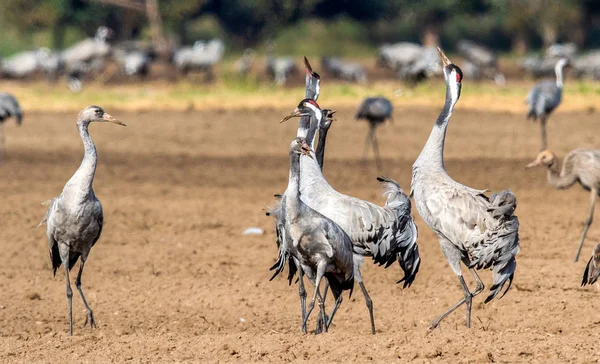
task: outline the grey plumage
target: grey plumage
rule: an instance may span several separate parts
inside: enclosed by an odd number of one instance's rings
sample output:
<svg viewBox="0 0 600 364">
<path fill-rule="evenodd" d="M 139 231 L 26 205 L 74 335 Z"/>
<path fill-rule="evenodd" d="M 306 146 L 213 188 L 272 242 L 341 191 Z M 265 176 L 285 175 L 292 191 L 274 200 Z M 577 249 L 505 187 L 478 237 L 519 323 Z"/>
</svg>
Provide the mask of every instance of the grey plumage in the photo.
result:
<svg viewBox="0 0 600 364">
<path fill-rule="evenodd" d="M 326 323 L 323 330 L 327 330 L 342 300 L 341 294 L 343 290 L 350 290 L 350 295 L 354 285 L 354 265 L 351 240 L 347 235 L 337 224 L 309 207 L 301 200 L 300 183 L 301 175 L 300 158 L 310 158 L 310 148 L 303 137 L 297 137 L 290 146 L 290 172 L 288 188 L 286 190 L 286 200 L 284 213 L 285 219 L 285 228 L 289 235 L 289 239 L 284 240 L 286 252 L 295 258 L 308 278 L 314 283 L 315 289 L 311 302 L 303 319 L 303 329 L 306 333 L 306 323 L 318 297 L 321 313 L 321 320 Z M 324 303 L 320 294 L 320 281 L 324 276 L 327 280 L 337 303 L 328 319 L 325 318 Z"/>
<path fill-rule="evenodd" d="M 247 48 L 244 52 L 242 56 L 235 62 L 234 66 L 235 72 L 239 75 L 247 75 L 250 71 L 254 62 L 255 57 L 255 53 L 253 49 Z"/>
<path fill-rule="evenodd" d="M 322 57 L 321 62 L 321 67 L 333 77 L 341 80 L 360 83 L 367 83 L 367 75 L 365 67 L 358 63 L 345 61 L 337 57 Z"/>
<path fill-rule="evenodd" d="M 475 270 L 491 268 L 493 272 L 493 284 L 485 302 L 489 302 L 501 292 L 507 282 L 506 292 L 510 288 L 516 267 L 515 255 L 519 252 L 518 219 L 513 214 L 516 204 L 516 198 L 509 189 L 493 195 L 488 199 L 482 190 L 476 190 L 463 185 L 453 180 L 445 171 L 443 159 L 443 149 L 447 126 L 454 107 L 460 96 L 462 77 L 462 71 L 448 60 L 442 51 L 438 49 L 444 68 L 444 75 L 446 83 L 446 102 L 421 153 L 413 166 L 413 174 L 411 192 L 420 215 L 430 228 L 438 235 L 442 250 L 454 272 L 458 277 L 466 297 L 430 324 L 430 328 L 436 328 L 445 317 L 463 304 L 467 304 L 467 314 L 466 325 L 470 327 L 472 298 L 483 291 L 484 287 Z M 476 289 L 471 293 L 463 278 L 460 265 L 461 261 L 470 269 L 477 283 Z"/>
<path fill-rule="evenodd" d="M 484 76 L 493 79 L 498 84 L 505 84 L 505 77 L 498 69 L 496 56 L 491 50 L 484 46 L 469 40 L 460 40 L 457 44 L 457 49 L 461 56 L 467 61 L 466 65 L 470 68 L 468 73 L 464 66 L 462 71 L 471 78 L 470 74 L 474 75 L 473 79 L 478 79 Z"/>
<path fill-rule="evenodd" d="M 375 156 L 377 168 L 380 171 L 382 167 L 379 154 L 379 149 L 376 134 L 376 127 L 380 124 L 387 120 L 393 120 L 392 116 L 393 112 L 393 107 L 391 103 L 387 98 L 381 97 L 368 97 L 359 106 L 354 118 L 357 120 L 366 119 L 369 123 L 369 131 L 366 137 L 363 153 L 363 163 L 366 163 L 366 161 L 369 145 L 371 143 Z"/>
<path fill-rule="evenodd" d="M 563 160 L 562 169 L 560 169 L 558 160 L 552 151 L 547 150 L 540 152 L 534 161 L 527 165 L 527 167 L 544 166 L 547 168 L 547 178 L 549 183 L 554 187 L 558 189 L 567 189 L 577 182 L 586 190 L 590 192 L 590 206 L 589 217 L 585 222 L 584 229 L 575 258 L 575 262 L 577 262 L 589 228 L 592 224 L 595 206 L 600 196 L 600 150 L 586 149 L 581 148 L 570 151 Z"/>
<path fill-rule="evenodd" d="M 39 69 L 38 54 L 36 50 L 21 52 L 3 59 L 0 69 L 0 74 L 5 77 L 10 78 L 23 78 L 34 75 Z"/>
<path fill-rule="evenodd" d="M 10 117 L 14 117 L 18 125 L 21 125 L 22 123 L 23 114 L 20 106 L 16 98 L 12 95 L 8 93 L 4 93 L 0 92 L 0 124 Z"/>
<path fill-rule="evenodd" d="M 277 85 L 284 85 L 287 81 L 290 76 L 298 72 L 298 69 L 293 58 L 291 57 L 276 57 L 268 54 L 265 68 L 266 72 Z"/>
<path fill-rule="evenodd" d="M 54 274 L 61 264 L 65 267 L 66 288 L 69 310 L 69 331 L 72 336 L 72 292 L 70 282 L 69 273 L 79 258 L 81 259 L 78 275 L 75 283 L 87 311 L 86 320 L 84 326 L 89 322 L 91 327 L 95 326 L 94 316 L 84 296 L 81 286 L 81 278 L 84 266 L 90 251 L 101 235 L 103 224 L 103 212 L 101 203 L 95 195 L 92 185 L 97 163 L 97 156 L 95 146 L 89 134 L 88 129 L 90 122 L 111 122 L 121 125 L 126 125 L 105 113 L 99 106 L 88 106 L 78 114 L 77 126 L 84 145 L 84 157 L 81 165 L 65 185 L 59 197 L 53 198 L 44 218 L 40 224 L 47 223 L 47 234 L 50 257 Z"/>
<path fill-rule="evenodd" d="M 527 97 L 527 102 L 529 106 L 527 117 L 535 120 L 540 119 L 542 145 L 541 150 L 547 149 L 547 141 L 546 126 L 548 117 L 561 102 L 563 87 L 563 69 L 568 63 L 568 59 L 562 58 L 555 64 L 556 81 L 543 81 L 536 84 L 530 91 Z"/>
<path fill-rule="evenodd" d="M 183 47 L 176 51 L 173 57 L 173 62 L 177 70 L 184 74 L 190 71 L 204 71 L 212 78 L 214 67 L 222 60 L 225 50 L 224 43 L 219 39 L 213 39 L 207 42 L 198 41 L 191 47 Z"/>
<path fill-rule="evenodd" d="M 325 179 L 317 162 L 309 158 L 302 158 L 300 162 L 303 175 L 301 182 L 301 193 L 302 199 L 307 205 L 338 224 L 349 236 L 352 241 L 355 258 L 355 280 L 359 282 L 372 318 L 372 302 L 362 282 L 360 267 L 365 256 L 371 256 L 376 264 L 388 266 L 397 260 L 405 275 L 399 282 L 404 282 L 404 287 L 410 286 L 416 277 L 420 264 L 420 259 L 416 242 L 417 232 L 411 217 L 404 218 L 411 215 L 404 210 L 395 208 L 388 200 L 383 207 L 339 193 L 330 186 Z M 313 144 L 314 130 L 322 123 L 322 113 L 315 101 L 306 98 L 298 106 L 285 120 L 293 116 L 310 115 L 312 120 L 308 134 L 313 136 L 306 139 L 309 145 Z M 373 333 L 375 332 L 373 320 L 371 320 Z M 399 193 L 395 196 L 407 196 Z"/>
<path fill-rule="evenodd" d="M 439 61 L 436 55 L 435 49 L 431 47 L 424 47 L 415 43 L 402 42 L 394 44 L 381 46 L 378 51 L 378 65 L 384 67 L 391 69 L 396 72 L 399 78 L 412 84 L 416 83 L 423 80 L 432 75 L 438 74 L 440 70 Z"/>
<path fill-rule="evenodd" d="M 582 279 L 581 285 L 584 286 L 587 284 L 591 285 L 597 282 L 600 277 L 600 243 L 594 249 L 591 257 L 586 266 Z"/>
</svg>

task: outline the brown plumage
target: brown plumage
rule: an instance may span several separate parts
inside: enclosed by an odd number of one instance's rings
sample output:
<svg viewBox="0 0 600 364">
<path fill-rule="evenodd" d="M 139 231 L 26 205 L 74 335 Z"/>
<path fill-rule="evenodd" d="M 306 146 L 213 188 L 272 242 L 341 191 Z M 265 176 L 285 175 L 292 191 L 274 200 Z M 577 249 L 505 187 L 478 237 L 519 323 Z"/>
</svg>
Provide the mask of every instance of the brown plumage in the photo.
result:
<svg viewBox="0 0 600 364">
<path fill-rule="evenodd" d="M 561 170 L 558 161 L 554 153 L 548 150 L 541 151 L 535 160 L 527 165 L 528 168 L 538 166 L 545 166 L 548 170 L 547 174 L 548 182 L 557 189 L 567 189 L 577 182 L 585 189 L 590 192 L 590 205 L 589 216 L 585 223 L 584 229 L 575 259 L 577 263 L 588 230 L 593 220 L 595 205 L 600 195 L 600 150 L 586 149 L 580 148 L 571 151 L 565 156 Z"/>
</svg>

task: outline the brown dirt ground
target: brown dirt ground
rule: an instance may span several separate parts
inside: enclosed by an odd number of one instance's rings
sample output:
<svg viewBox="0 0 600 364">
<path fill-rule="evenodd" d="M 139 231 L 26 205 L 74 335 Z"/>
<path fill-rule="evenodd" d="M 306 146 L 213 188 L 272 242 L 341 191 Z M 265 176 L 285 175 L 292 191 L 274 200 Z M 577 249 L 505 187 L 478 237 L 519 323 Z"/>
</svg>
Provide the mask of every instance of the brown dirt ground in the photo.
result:
<svg viewBox="0 0 600 364">
<path fill-rule="evenodd" d="M 90 127 L 100 156 L 94 188 L 105 209 L 105 229 L 87 264 L 82 284 L 98 321 L 98 329 L 81 328 L 86 314 L 76 292 L 74 296 L 74 337 L 68 337 L 67 309 L 62 272 L 52 278 L 44 228 L 32 229 L 46 212 L 39 203 L 57 194 L 78 166 L 83 152 L 72 114 L 46 113 L 28 114 L 21 129 L 9 123 L 6 129 L 9 158 L 0 168 L 0 339 L 0 362 L 230 362 L 320 361 L 325 362 L 598 362 L 600 355 L 600 291 L 593 287 L 579 288 L 580 278 L 594 243 L 600 241 L 600 226 L 592 226 L 580 263 L 572 262 L 587 210 L 588 194 L 579 187 L 557 192 L 548 186 L 542 170 L 525 170 L 523 166 L 535 156 L 539 146 L 538 125 L 525 121 L 522 114 L 474 112 L 458 106 L 449 129 L 446 167 L 455 179 L 473 187 L 497 190 L 510 187 L 519 198 L 521 246 L 514 286 L 504 298 L 483 305 L 484 294 L 475 299 L 472 330 L 464 327 L 464 309 L 448 317 L 438 330 L 428 333 L 427 324 L 462 296 L 459 284 L 447 264 L 432 233 L 414 211 L 420 231 L 419 243 L 423 264 L 414 285 L 405 291 L 395 284 L 401 274 L 396 264 L 387 270 L 365 263 L 364 281 L 374 301 L 377 335 L 370 335 L 367 312 L 360 290 L 344 302 L 328 335 L 301 335 L 297 289 L 282 278 L 269 282 L 269 267 L 277 258 L 272 220 L 264 216 L 265 207 L 273 203 L 272 194 L 286 189 L 288 168 L 287 148 L 295 132 L 295 124 L 277 125 L 277 120 L 291 110 L 163 112 L 131 113 L 107 110 L 129 124 L 127 128 L 100 124 Z M 374 166 L 361 167 L 360 156 L 367 124 L 351 121 L 353 109 L 342 109 L 330 135 L 324 174 L 337 190 L 382 204 Z M 378 130 L 386 173 L 409 189 L 412 164 L 425 141 L 439 109 L 398 108 L 395 121 Z M 584 113 L 557 113 L 550 122 L 550 142 L 559 156 L 576 147 L 600 145 L 597 115 Z M 242 230 L 252 226 L 264 228 L 265 236 L 242 236 Z M 488 271 L 481 277 L 490 282 Z"/>
</svg>

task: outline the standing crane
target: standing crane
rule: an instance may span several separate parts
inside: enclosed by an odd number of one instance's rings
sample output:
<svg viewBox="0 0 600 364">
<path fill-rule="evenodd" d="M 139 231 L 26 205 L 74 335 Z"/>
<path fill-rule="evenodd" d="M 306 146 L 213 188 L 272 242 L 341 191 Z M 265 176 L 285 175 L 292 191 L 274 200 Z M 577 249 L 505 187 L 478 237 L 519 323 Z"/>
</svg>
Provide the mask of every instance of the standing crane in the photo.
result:
<svg viewBox="0 0 600 364">
<path fill-rule="evenodd" d="M 372 144 L 373 149 L 375 156 L 377 169 L 381 170 L 382 168 L 377 140 L 375 133 L 377 126 L 381 124 L 386 120 L 393 121 L 392 115 L 393 111 L 393 107 L 390 101 L 383 97 L 369 97 L 362 102 L 359 107 L 355 116 L 355 120 L 366 119 L 369 123 L 369 131 L 366 137 L 362 160 L 365 165 L 368 151 L 369 144 Z"/>
<path fill-rule="evenodd" d="M 540 119 L 541 135 L 541 142 L 542 140 L 541 150 L 547 150 L 547 140 L 546 125 L 549 116 L 560 103 L 563 89 L 563 70 L 569 63 L 568 58 L 560 58 L 555 66 L 556 81 L 543 81 L 536 84 L 530 91 L 527 98 L 527 102 L 529 106 L 527 118 L 535 120 Z"/>
<path fill-rule="evenodd" d="M 354 284 L 354 265 L 351 241 L 347 234 L 334 222 L 307 206 L 300 198 L 300 180 L 301 176 L 300 161 L 301 155 L 305 155 L 312 159 L 310 147 L 306 143 L 306 138 L 298 137 L 292 141 L 290 148 L 290 170 L 288 187 L 286 191 L 285 218 L 286 231 L 290 234 L 286 244 L 285 250 L 297 260 L 302 270 L 314 284 L 314 292 L 313 297 L 303 318 L 303 327 L 305 331 L 307 321 L 318 297 L 322 323 L 325 322 L 324 331 L 326 332 L 342 300 L 342 290 L 350 290 L 351 294 Z M 327 280 L 336 301 L 334 308 L 328 319 L 325 318 L 324 302 L 320 294 L 320 282 L 324 276 Z"/>
<path fill-rule="evenodd" d="M 93 313 L 86 300 L 81 287 L 81 279 L 84 266 L 90 251 L 99 238 L 103 228 L 103 216 L 102 205 L 95 195 L 92 185 L 96 169 L 97 161 L 96 148 L 88 132 L 89 124 L 93 122 L 109 122 L 124 126 L 126 125 L 106 113 L 99 106 L 88 106 L 79 113 L 77 121 L 77 126 L 84 145 L 84 157 L 81 165 L 65 185 L 60 196 L 51 200 L 49 208 L 44 218 L 40 224 L 47 223 L 47 233 L 49 249 L 54 275 L 62 263 L 64 267 L 66 280 L 66 294 L 68 302 L 69 318 L 69 332 L 71 336 L 73 331 L 72 308 L 72 294 L 69 273 L 79 258 L 81 259 L 78 273 L 75 284 L 87 311 L 84 327 L 89 322 L 91 328 L 96 327 Z"/>
<path fill-rule="evenodd" d="M 445 171 L 443 154 L 447 126 L 454 107 L 460 96 L 462 81 L 462 71 L 449 60 L 438 47 L 438 52 L 442 61 L 446 86 L 446 98 L 444 106 L 422 151 L 413 166 L 413 174 L 411 192 L 420 215 L 427 224 L 438 236 L 441 248 L 452 269 L 457 276 L 464 292 L 464 298 L 430 324 L 430 329 L 436 328 L 444 318 L 465 303 L 467 307 L 466 326 L 470 327 L 472 298 L 483 291 L 484 286 L 475 269 L 493 268 L 493 285 L 490 293 L 485 302 L 489 302 L 501 292 L 504 285 L 508 282 L 504 295 L 511 285 L 516 267 L 515 255 L 519 252 L 518 220 L 514 213 L 517 203 L 515 195 L 509 190 L 504 190 L 487 198 L 484 194 L 484 190 L 476 190 L 454 181 Z M 463 277 L 460 265 L 461 261 L 467 266 L 475 279 L 477 285 L 474 291 L 470 291 Z"/>
<path fill-rule="evenodd" d="M 4 158 L 5 150 L 5 142 L 4 123 L 7 118 L 13 117 L 16 119 L 17 125 L 21 125 L 23 116 L 20 105 L 16 99 L 12 94 L 0 92 L 0 164 Z"/>
<path fill-rule="evenodd" d="M 600 277 L 600 243 L 594 248 L 592 256 L 589 261 L 584 272 L 582 280 L 582 286 L 585 286 L 587 284 L 591 285 L 597 282 Z"/>
<path fill-rule="evenodd" d="M 303 202 L 316 211 L 329 218 L 338 225 L 349 235 L 353 245 L 355 270 L 354 279 L 359 282 L 371 319 L 371 330 L 375 333 L 372 301 L 363 283 L 360 268 L 365 256 L 370 256 L 376 264 L 388 266 L 397 260 L 405 276 L 397 283 L 404 282 L 405 288 L 411 285 L 415 278 L 420 265 L 420 259 L 417 243 L 417 229 L 410 214 L 411 208 L 410 199 L 393 180 L 384 180 L 384 190 L 387 197 L 385 206 L 381 207 L 359 199 L 341 194 L 331 187 L 324 177 L 320 167 L 316 161 L 310 158 L 300 158 L 300 168 L 302 172 L 301 187 L 301 197 Z M 294 111 L 284 118 L 282 122 L 291 118 L 309 115 L 312 120 L 307 140 L 309 146 L 313 145 L 316 128 L 322 123 L 323 114 L 316 102 L 311 99 L 303 99 Z"/>
<path fill-rule="evenodd" d="M 590 205 L 589 216 L 585 223 L 584 229 L 574 261 L 577 262 L 585 239 L 589 228 L 592 223 L 596 203 L 600 194 L 600 150 L 586 149 L 576 149 L 569 152 L 565 157 L 563 161 L 562 169 L 560 169 L 558 161 L 554 153 L 548 150 L 540 152 L 534 161 L 527 165 L 528 168 L 539 166 L 544 166 L 548 169 L 547 176 L 548 182 L 557 189 L 567 189 L 577 182 L 586 190 L 590 192 Z"/>
</svg>

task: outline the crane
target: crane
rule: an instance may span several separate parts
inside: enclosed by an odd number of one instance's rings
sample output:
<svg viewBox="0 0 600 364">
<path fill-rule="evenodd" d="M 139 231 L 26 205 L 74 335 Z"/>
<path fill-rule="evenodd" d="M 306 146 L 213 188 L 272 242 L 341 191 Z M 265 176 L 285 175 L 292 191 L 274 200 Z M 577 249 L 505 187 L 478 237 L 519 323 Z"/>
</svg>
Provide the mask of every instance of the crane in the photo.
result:
<svg viewBox="0 0 600 364">
<path fill-rule="evenodd" d="M 418 211 L 425 222 L 438 236 L 441 248 L 450 266 L 458 278 L 464 292 L 464 298 L 430 324 L 430 329 L 436 328 L 446 316 L 464 304 L 467 309 L 466 326 L 470 327 L 472 298 L 483 291 L 484 286 L 475 269 L 493 268 L 493 285 L 485 302 L 489 302 L 500 293 L 507 282 L 506 293 L 511 285 L 516 267 L 515 255 L 519 252 L 518 218 L 513 214 L 517 203 L 515 195 L 508 189 L 493 195 L 489 198 L 484 195 L 485 190 L 476 190 L 454 181 L 445 171 L 443 155 L 446 131 L 452 111 L 460 96 L 462 81 L 462 71 L 449 60 L 438 47 L 438 54 L 442 60 L 446 89 L 446 97 L 444 106 L 421 153 L 413 165 L 411 192 Z M 466 284 L 461 271 L 461 261 L 468 267 L 476 281 L 477 287 L 472 293 Z"/>
<path fill-rule="evenodd" d="M 376 264 L 388 266 L 397 260 L 405 275 L 398 283 L 404 282 L 405 288 L 411 285 L 415 278 L 420 265 L 420 259 L 417 243 L 417 229 L 410 214 L 411 206 L 410 201 L 397 183 L 384 183 L 387 199 L 385 206 L 381 207 L 359 199 L 341 194 L 331 187 L 325 179 L 317 162 L 310 158 L 301 158 L 300 167 L 303 176 L 301 180 L 301 194 L 303 202 L 316 211 L 329 218 L 342 228 L 349 235 L 353 245 L 355 264 L 354 278 L 359 283 L 371 317 L 372 332 L 375 333 L 372 301 L 362 281 L 360 267 L 365 256 L 370 256 Z M 303 99 L 294 111 L 284 118 L 282 122 L 291 118 L 309 115 L 312 120 L 307 140 L 309 146 L 313 145 L 315 131 L 322 122 L 323 114 L 316 102 L 311 99 Z"/>
<path fill-rule="evenodd" d="M 535 120 L 540 119 L 541 135 L 541 142 L 542 140 L 541 150 L 547 150 L 547 139 L 546 126 L 549 115 L 554 111 L 561 101 L 563 88 L 563 68 L 569 64 L 568 58 L 560 58 L 555 66 L 556 81 L 543 81 L 536 84 L 530 91 L 527 98 L 527 102 L 529 106 L 527 118 Z"/>
<path fill-rule="evenodd" d="M 2 162 L 5 152 L 5 142 L 4 123 L 7 118 L 13 117 L 16 119 L 17 125 L 21 125 L 22 123 L 23 114 L 20 106 L 16 98 L 12 94 L 0 92 L 0 162 Z"/>
<path fill-rule="evenodd" d="M 355 115 L 356 120 L 366 119 L 369 123 L 369 131 L 366 137 L 363 155 L 363 164 L 366 164 L 366 160 L 368 151 L 369 144 L 372 144 L 373 149 L 375 156 L 377 169 L 381 170 L 382 167 L 379 154 L 379 150 L 375 132 L 377 126 L 381 124 L 386 120 L 392 121 L 393 106 L 387 98 L 381 97 L 368 97 L 360 105 Z"/>
<path fill-rule="evenodd" d="M 358 63 L 345 61 L 336 57 L 321 57 L 321 67 L 335 78 L 346 81 L 365 84 L 367 81 L 367 73 L 365 67 Z"/>
<path fill-rule="evenodd" d="M 581 285 L 584 286 L 587 284 L 591 285 L 597 282 L 598 278 L 600 278 L 600 243 L 594 248 L 592 256 L 589 261 L 584 272 Z"/>
<path fill-rule="evenodd" d="M 349 289 L 351 294 L 354 284 L 354 264 L 351 241 L 347 234 L 335 223 L 309 207 L 300 198 L 300 180 L 301 176 L 300 161 L 301 155 L 305 155 L 312 159 L 311 149 L 306 143 L 306 138 L 298 137 L 292 141 L 290 148 L 290 170 L 288 188 L 286 189 L 285 220 L 286 230 L 289 234 L 289 239 L 286 239 L 286 251 L 296 259 L 303 271 L 314 284 L 315 289 L 313 297 L 303 318 L 303 330 L 318 298 L 322 322 L 325 322 L 324 331 L 326 332 L 342 300 L 342 292 Z M 330 286 L 336 302 L 329 319 L 325 318 L 324 302 L 319 292 L 320 282 L 324 276 Z"/>
<path fill-rule="evenodd" d="M 101 235 L 103 224 L 103 213 L 102 206 L 95 194 L 92 186 L 97 164 L 97 157 L 96 148 L 88 132 L 89 124 L 93 122 L 109 122 L 124 126 L 125 124 L 106 113 L 101 107 L 92 105 L 85 108 L 80 112 L 76 123 L 84 146 L 84 155 L 81 165 L 65 185 L 60 196 L 51 200 L 46 215 L 40 224 L 47 223 L 47 234 L 50 257 L 52 264 L 54 275 L 62 263 L 64 267 L 66 280 L 66 294 L 68 302 L 69 320 L 69 332 L 72 337 L 73 330 L 72 309 L 72 293 L 69 272 L 80 258 L 80 265 L 75 283 L 87 312 L 84 327 L 89 322 L 91 328 L 95 327 L 93 312 L 87 302 L 81 287 L 82 273 L 90 251 Z"/>
<path fill-rule="evenodd" d="M 600 194 L 600 150 L 588 149 L 576 149 L 569 152 L 563 160 L 562 169 L 560 169 L 558 160 L 553 152 L 546 150 L 539 153 L 535 160 L 527 165 L 528 168 L 539 166 L 544 166 L 548 169 L 547 176 L 548 182 L 554 187 L 558 189 L 567 189 L 577 182 L 586 190 L 590 192 L 590 204 L 589 217 L 585 222 L 584 229 L 574 261 L 577 262 L 589 228 L 592 223 L 596 203 Z"/>
</svg>

